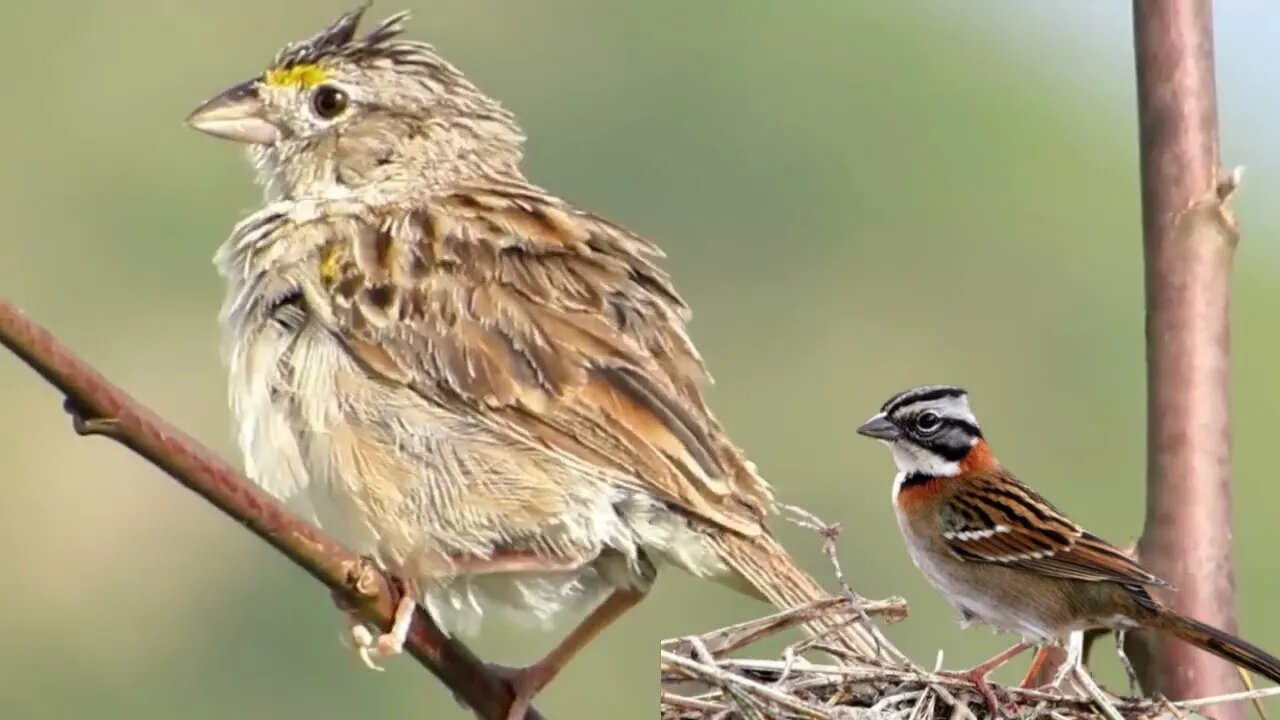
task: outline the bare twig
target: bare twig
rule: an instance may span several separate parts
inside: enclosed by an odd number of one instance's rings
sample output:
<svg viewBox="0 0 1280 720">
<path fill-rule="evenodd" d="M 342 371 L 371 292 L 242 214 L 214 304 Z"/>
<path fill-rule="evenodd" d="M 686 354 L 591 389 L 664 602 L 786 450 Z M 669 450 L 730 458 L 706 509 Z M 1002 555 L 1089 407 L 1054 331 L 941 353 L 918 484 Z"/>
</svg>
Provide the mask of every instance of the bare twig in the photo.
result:
<svg viewBox="0 0 1280 720">
<path fill-rule="evenodd" d="M 897 662 L 910 663 L 909 659 L 888 643 L 870 617 L 865 606 L 865 600 L 854 591 L 845 579 L 838 557 L 836 545 L 840 530 L 839 525 L 827 523 L 816 515 L 800 507 L 780 503 L 779 507 L 789 515 L 789 519 L 794 523 L 816 531 L 822 539 L 823 551 L 832 566 L 838 584 L 842 594 L 874 639 L 877 662 L 882 660 L 886 652 Z"/>
<path fill-rule="evenodd" d="M 1110 720 L 1124 720 L 1118 709 L 1106 696 L 1082 665 L 1077 665 L 1073 670 L 1076 680 L 1106 717 Z"/>
<path fill-rule="evenodd" d="M 331 589 L 370 622 L 389 630 L 398 597 L 382 574 L 257 489 L 213 453 L 138 403 L 69 351 L 12 304 L 0 299 L 0 342 L 65 395 L 77 433 L 105 435 L 137 453 L 259 536 Z M 421 609 L 416 613 L 405 648 L 484 719 L 503 719 L 512 697 L 508 684 L 492 672 L 462 644 L 446 636 Z M 542 717 L 531 708 L 527 720 Z"/>
<path fill-rule="evenodd" d="M 715 657 L 725 656 L 739 649 L 784 630 L 830 614 L 847 602 L 843 597 L 829 597 L 760 618 L 732 625 L 705 634 L 700 637 L 708 649 Z M 907 606 L 904 599 L 897 597 L 879 601 L 862 601 L 863 611 L 881 618 L 888 623 L 898 622 L 907 616 Z M 663 640 L 663 648 L 678 651 L 689 642 L 686 638 Z"/>
<path fill-rule="evenodd" d="M 1148 567 L 1180 590 L 1162 597 L 1176 610 L 1233 633 L 1236 626 L 1230 529 L 1229 304 L 1231 265 L 1237 241 L 1237 227 L 1226 205 L 1235 183 L 1220 174 L 1210 0 L 1133 0 L 1140 140 L 1147 317 L 1148 417 L 1148 505 L 1140 553 Z M 1175 639 L 1135 633 L 1148 648 L 1133 655 L 1144 686 L 1176 698 L 1212 694 L 1237 686 L 1232 666 Z M 1211 710 L 1222 720 L 1241 720 L 1241 707 Z"/>
<path fill-rule="evenodd" d="M 692 677 L 700 678 L 719 687 L 732 688 L 736 691 L 749 690 L 765 700 L 770 701 L 778 706 L 815 720 L 831 720 L 834 716 L 821 708 L 802 701 L 787 693 L 737 674 L 725 671 L 705 661 L 699 662 L 665 650 L 660 652 L 663 664 L 669 664 L 685 671 Z"/>
<path fill-rule="evenodd" d="M 1251 691 L 1255 690 L 1254 684 L 1251 674 L 1246 670 L 1242 668 L 1237 668 L 1237 672 L 1245 689 Z M 1251 703 L 1260 720 L 1268 720 L 1268 716 L 1260 698 L 1253 698 Z"/>
<path fill-rule="evenodd" d="M 1228 703 L 1237 703 L 1243 701 L 1253 701 L 1270 697 L 1280 696 L 1280 686 L 1274 686 L 1248 691 L 1238 692 L 1191 700 L 1175 702 L 1174 706 L 1180 709 L 1201 709 L 1206 707 L 1222 705 Z"/>
</svg>

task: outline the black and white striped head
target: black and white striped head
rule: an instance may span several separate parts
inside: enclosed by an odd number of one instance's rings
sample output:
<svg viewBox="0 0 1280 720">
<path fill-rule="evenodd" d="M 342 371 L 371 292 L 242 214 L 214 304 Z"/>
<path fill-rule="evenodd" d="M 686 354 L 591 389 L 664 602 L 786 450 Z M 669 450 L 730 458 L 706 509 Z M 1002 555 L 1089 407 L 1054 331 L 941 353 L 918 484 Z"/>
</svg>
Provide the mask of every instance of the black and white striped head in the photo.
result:
<svg viewBox="0 0 1280 720">
<path fill-rule="evenodd" d="M 882 441 L 890 447 L 896 465 L 902 473 L 935 476 L 947 476 L 959 473 L 962 461 L 982 438 L 982 433 L 970 408 L 966 391 L 956 386 L 931 385 L 914 388 L 895 395 L 884 404 L 879 412 L 858 428 L 859 434 Z"/>
</svg>

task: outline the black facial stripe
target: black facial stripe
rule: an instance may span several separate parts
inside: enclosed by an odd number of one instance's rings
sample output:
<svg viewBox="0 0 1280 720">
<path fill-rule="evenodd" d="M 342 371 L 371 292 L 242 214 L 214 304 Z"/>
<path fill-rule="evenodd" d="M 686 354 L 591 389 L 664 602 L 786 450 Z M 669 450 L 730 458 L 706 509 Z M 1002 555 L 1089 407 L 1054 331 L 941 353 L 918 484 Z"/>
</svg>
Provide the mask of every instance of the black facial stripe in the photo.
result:
<svg viewBox="0 0 1280 720">
<path fill-rule="evenodd" d="M 953 418 L 943 417 L 940 430 L 923 435 L 913 427 L 913 419 L 904 421 L 906 432 L 915 442 L 927 450 L 950 462 L 958 462 L 968 455 L 972 447 L 974 437 L 980 437 L 976 427 L 966 421 Z"/>
<path fill-rule="evenodd" d="M 920 402 L 925 402 L 950 397 L 960 397 L 966 394 L 963 389 L 953 386 L 926 386 L 905 391 L 891 398 L 882 406 L 881 411 L 887 415 L 892 415 L 903 406 Z"/>
<path fill-rule="evenodd" d="M 939 440 L 926 445 L 927 449 L 950 462 L 959 462 L 967 455 L 970 449 L 968 444 L 959 445 L 949 442 L 944 441 L 940 438 Z"/>
<path fill-rule="evenodd" d="M 904 476 L 903 480 L 900 486 L 900 491 L 926 484 L 929 482 L 938 479 L 934 476 L 919 472 L 911 472 Z"/>
</svg>

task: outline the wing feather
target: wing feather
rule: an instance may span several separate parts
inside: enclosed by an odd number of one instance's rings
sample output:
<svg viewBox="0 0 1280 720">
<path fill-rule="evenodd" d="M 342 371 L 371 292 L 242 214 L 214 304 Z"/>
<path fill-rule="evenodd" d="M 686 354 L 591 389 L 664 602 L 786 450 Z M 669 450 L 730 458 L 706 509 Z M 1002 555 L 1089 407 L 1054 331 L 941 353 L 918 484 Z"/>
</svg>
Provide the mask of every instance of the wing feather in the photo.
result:
<svg viewBox="0 0 1280 720">
<path fill-rule="evenodd" d="M 958 479 L 961 488 L 942 505 L 943 537 L 955 557 L 968 561 L 998 564 L 1051 577 L 1098 582 L 1115 582 L 1162 586 L 1168 584 L 1143 569 L 1127 554 L 1076 524 L 1041 496 L 1002 468 L 972 473 Z"/>
<path fill-rule="evenodd" d="M 654 261 L 662 253 L 639 237 L 552 198 L 525 191 L 476 189 L 437 198 L 425 209 L 386 218 L 350 233 L 333 232 L 315 261 L 330 329 L 376 377 L 411 388 L 427 400 L 522 442 L 564 455 L 573 464 L 656 496 L 708 522 L 751 535 L 762 532 L 761 517 L 773 497 L 738 449 L 730 444 L 702 400 L 701 386 L 710 380 L 684 328 L 689 311 Z"/>
</svg>

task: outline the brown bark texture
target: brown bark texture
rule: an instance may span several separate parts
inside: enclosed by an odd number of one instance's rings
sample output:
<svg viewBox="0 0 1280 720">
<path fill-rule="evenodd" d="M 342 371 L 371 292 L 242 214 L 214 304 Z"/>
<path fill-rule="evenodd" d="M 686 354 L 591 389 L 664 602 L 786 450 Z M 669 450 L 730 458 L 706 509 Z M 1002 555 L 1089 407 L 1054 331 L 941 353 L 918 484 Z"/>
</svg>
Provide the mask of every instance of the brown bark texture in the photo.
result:
<svg viewBox="0 0 1280 720">
<path fill-rule="evenodd" d="M 1237 242 L 1236 225 L 1226 205 L 1236 181 L 1220 173 L 1210 0 L 1133 0 L 1141 163 L 1141 184 L 1145 268 L 1148 389 L 1148 497 L 1145 527 L 1137 549 L 1146 567 L 1178 588 L 1161 596 L 1174 610 L 1234 633 L 1236 626 L 1231 530 L 1229 378 L 1229 301 L 1232 259 Z M 1184 643 L 1164 637 L 1134 633 L 1130 640 L 1131 654 L 1145 688 L 1175 698 L 1209 696 L 1236 688 L 1240 680 L 1231 665 Z M 1226 720 L 1242 719 L 1245 706 L 1208 707 L 1207 713 Z"/>
</svg>

